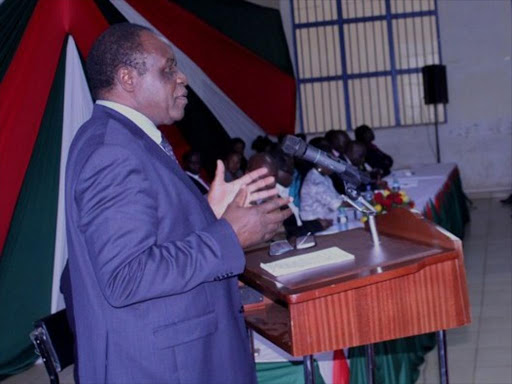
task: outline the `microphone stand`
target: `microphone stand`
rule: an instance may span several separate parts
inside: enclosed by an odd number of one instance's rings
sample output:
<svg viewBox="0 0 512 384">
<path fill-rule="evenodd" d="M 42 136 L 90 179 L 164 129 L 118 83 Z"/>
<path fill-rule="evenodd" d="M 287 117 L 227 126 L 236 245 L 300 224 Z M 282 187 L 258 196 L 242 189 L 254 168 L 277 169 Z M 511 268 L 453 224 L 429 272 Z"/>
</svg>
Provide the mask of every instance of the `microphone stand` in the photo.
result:
<svg viewBox="0 0 512 384">
<path fill-rule="evenodd" d="M 343 201 L 348 203 L 364 215 L 368 217 L 370 231 L 374 245 L 377 246 L 380 242 L 378 232 L 376 227 L 375 218 L 377 212 L 373 206 L 363 198 L 357 190 L 352 184 L 345 182 L 345 190 L 348 195 L 342 194 Z"/>
<path fill-rule="evenodd" d="M 377 248 L 380 242 L 375 222 L 376 210 L 372 205 L 363 198 L 352 183 L 345 181 L 345 191 L 350 197 L 342 193 L 342 198 L 356 209 L 364 214 L 368 216 L 370 230 L 374 246 Z M 374 383 L 375 360 L 374 345 L 372 344 L 365 345 L 366 367 L 367 383 Z"/>
</svg>

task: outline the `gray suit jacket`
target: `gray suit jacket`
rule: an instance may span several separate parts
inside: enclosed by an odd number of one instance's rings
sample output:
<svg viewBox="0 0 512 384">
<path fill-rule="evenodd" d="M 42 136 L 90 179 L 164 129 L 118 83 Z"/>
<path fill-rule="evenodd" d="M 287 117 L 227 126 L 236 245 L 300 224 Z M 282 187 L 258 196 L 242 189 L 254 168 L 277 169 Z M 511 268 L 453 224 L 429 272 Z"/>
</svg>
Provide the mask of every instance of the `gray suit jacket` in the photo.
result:
<svg viewBox="0 0 512 384">
<path fill-rule="evenodd" d="M 66 174 L 66 201 L 69 260 L 76 326 L 80 384 L 119 383 L 251 383 L 256 381 L 235 276 L 244 270 L 245 258 L 233 229 L 225 220 L 217 220 L 205 199 L 177 164 L 137 126 L 116 111 L 96 105 L 91 118 L 80 128 L 70 148 Z"/>
</svg>

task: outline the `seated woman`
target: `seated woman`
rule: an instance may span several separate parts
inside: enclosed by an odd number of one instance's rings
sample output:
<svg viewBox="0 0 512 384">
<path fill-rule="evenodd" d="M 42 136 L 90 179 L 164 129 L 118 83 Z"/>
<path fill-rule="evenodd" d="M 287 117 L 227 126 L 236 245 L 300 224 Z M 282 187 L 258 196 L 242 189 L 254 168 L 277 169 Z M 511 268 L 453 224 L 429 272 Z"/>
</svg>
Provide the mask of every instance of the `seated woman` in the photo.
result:
<svg viewBox="0 0 512 384">
<path fill-rule="evenodd" d="M 343 200 L 342 196 L 335 190 L 332 180 L 329 176 L 333 171 L 319 166 L 315 166 L 309 170 L 303 182 L 300 194 L 301 199 L 300 208 L 300 215 L 302 220 L 310 220 L 323 219 L 328 220 L 332 223 L 336 218 L 338 214 L 338 210 Z M 329 153 L 331 150 L 327 141 L 323 138 L 315 138 L 310 141 L 309 144 L 321 150 Z"/>
</svg>

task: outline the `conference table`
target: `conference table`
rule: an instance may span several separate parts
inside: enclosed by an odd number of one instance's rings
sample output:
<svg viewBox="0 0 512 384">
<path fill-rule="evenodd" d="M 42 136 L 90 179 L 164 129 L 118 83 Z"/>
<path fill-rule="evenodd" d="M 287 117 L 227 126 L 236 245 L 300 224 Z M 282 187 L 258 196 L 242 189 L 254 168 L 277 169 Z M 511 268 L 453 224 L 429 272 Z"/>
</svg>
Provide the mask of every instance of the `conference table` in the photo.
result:
<svg viewBox="0 0 512 384">
<path fill-rule="evenodd" d="M 407 169 L 399 170 L 390 176 L 390 185 L 392 178 L 398 179 L 401 186 L 416 204 L 415 208 L 427 218 L 462 238 L 464 226 L 469 217 L 465 196 L 463 192 L 457 167 L 453 164 L 433 164 L 411 167 Z M 378 382 L 395 383 L 413 383 L 418 376 L 418 369 L 423 361 L 423 355 L 436 346 L 436 338 L 433 332 L 418 336 L 414 336 L 379 342 L 372 345 L 375 352 L 375 374 Z M 364 347 L 350 348 L 350 383 L 366 383 L 367 361 Z M 245 274 L 242 280 L 254 284 Z M 269 365 L 258 364 L 260 370 Z M 294 363 L 290 363 L 288 368 L 292 367 Z M 267 382 L 265 379 L 259 382 Z M 350 345 L 345 343 L 344 347 Z M 271 346 L 274 344 L 266 343 Z"/>
<path fill-rule="evenodd" d="M 421 212 L 424 216 L 452 233 L 461 239 L 464 237 L 464 226 L 469 220 L 468 200 L 463 191 L 459 170 L 455 163 L 443 163 L 439 164 L 431 164 L 417 165 L 395 171 L 385 179 L 391 186 L 394 177 L 400 182 L 401 189 L 405 190 L 411 199 L 415 204 L 415 210 Z"/>
</svg>

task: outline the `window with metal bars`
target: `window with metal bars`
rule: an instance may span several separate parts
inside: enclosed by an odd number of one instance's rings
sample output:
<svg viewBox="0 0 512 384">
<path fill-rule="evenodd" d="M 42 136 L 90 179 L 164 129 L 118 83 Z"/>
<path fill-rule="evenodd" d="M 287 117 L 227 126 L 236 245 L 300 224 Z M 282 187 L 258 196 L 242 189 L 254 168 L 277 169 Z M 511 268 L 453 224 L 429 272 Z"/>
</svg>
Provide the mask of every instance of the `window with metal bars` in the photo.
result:
<svg viewBox="0 0 512 384">
<path fill-rule="evenodd" d="M 300 122 L 303 133 L 321 133 L 333 129 L 351 130 L 363 123 L 375 128 L 427 124 L 434 123 L 434 105 L 424 105 L 421 68 L 426 65 L 441 64 L 437 7 L 437 0 L 291 0 L 295 51 L 296 73 L 299 94 Z M 445 105 L 437 105 L 439 122 L 445 122 Z"/>
</svg>

